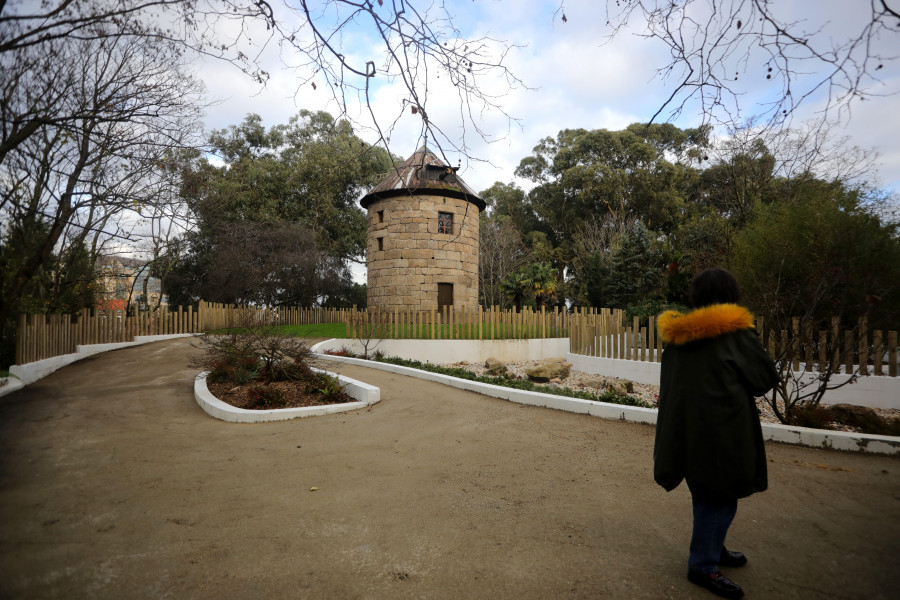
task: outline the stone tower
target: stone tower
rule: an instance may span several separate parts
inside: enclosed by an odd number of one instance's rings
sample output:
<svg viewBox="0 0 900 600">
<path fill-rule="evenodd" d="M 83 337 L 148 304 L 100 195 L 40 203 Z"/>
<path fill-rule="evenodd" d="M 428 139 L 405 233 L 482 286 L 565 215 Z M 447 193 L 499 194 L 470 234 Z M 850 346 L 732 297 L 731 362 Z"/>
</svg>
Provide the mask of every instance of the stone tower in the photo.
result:
<svg viewBox="0 0 900 600">
<path fill-rule="evenodd" d="M 485 209 L 485 203 L 456 175 L 457 168 L 444 165 L 438 157 L 423 146 L 392 172 L 359 201 L 368 214 L 367 251 L 368 283 L 368 306 L 391 310 L 420 310 L 441 309 L 446 305 L 473 309 L 478 306 L 479 213 Z"/>
</svg>

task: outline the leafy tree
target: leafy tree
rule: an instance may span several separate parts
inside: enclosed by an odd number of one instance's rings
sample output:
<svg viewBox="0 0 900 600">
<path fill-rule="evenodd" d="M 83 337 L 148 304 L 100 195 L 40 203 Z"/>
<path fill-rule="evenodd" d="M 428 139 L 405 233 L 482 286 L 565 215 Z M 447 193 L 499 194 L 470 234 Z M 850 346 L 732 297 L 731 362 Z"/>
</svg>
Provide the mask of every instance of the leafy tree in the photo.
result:
<svg viewBox="0 0 900 600">
<path fill-rule="evenodd" d="M 192 231 L 169 247 L 181 257 L 167 260 L 173 266 L 164 283 L 172 301 L 194 302 L 199 299 L 232 303 L 364 305 L 364 295 L 352 284 L 347 260 L 360 261 L 365 248 L 366 219 L 356 200 L 390 165 L 391 157 L 383 150 L 371 147 L 355 136 L 348 122 L 334 120 L 328 113 L 302 111 L 287 124 L 266 129 L 257 115 L 248 115 L 242 123 L 212 133 L 210 145 L 227 164 L 217 168 L 198 155 L 181 156 L 182 195 L 197 224 Z"/>
<path fill-rule="evenodd" d="M 341 289 L 341 283 L 350 280 L 349 270 L 339 259 L 323 252 L 317 245 L 315 235 L 295 224 L 283 222 L 265 223 L 247 221 L 243 222 L 220 222 L 213 225 L 201 235 L 189 236 L 190 249 L 163 282 L 173 304 L 196 304 L 200 299 L 231 304 L 251 304 L 277 306 L 310 306 L 328 303 L 329 296 L 347 292 Z"/>
<path fill-rule="evenodd" d="M 592 305 L 600 307 L 622 308 L 652 300 L 664 299 L 665 293 L 665 264 L 662 252 L 650 232 L 642 222 L 634 221 L 622 234 L 619 244 L 608 256 L 599 251 L 591 258 L 586 275 L 586 295 Z"/>
<path fill-rule="evenodd" d="M 900 244 L 896 223 L 884 223 L 867 203 L 862 191 L 839 183 L 807 178 L 802 180 L 780 182 L 790 200 L 759 207 L 748 225 L 735 235 L 732 268 L 742 283 L 747 301 L 764 319 L 766 331 L 775 333 L 775 357 L 783 376 L 768 400 L 779 420 L 790 423 L 800 416 L 801 409 L 815 408 L 827 391 L 846 384 L 833 382 L 831 376 L 840 366 L 846 331 L 858 332 L 860 317 L 867 317 L 869 329 L 894 329 L 900 319 Z M 823 349 L 819 346 L 818 332 L 831 330 L 831 317 L 840 317 L 840 327 Z M 828 363 L 815 369 L 803 358 L 808 350 L 817 361 L 822 351 Z M 801 377 L 795 374 L 794 361 L 801 364 Z M 778 334 L 782 331 L 788 332 L 787 344 Z"/>
<path fill-rule="evenodd" d="M 211 147 L 225 162 L 225 167 L 213 168 L 203 160 L 186 177 L 200 183 L 187 191 L 189 203 L 201 221 L 293 221 L 315 233 L 320 247 L 341 258 L 361 261 L 365 251 L 366 217 L 357 205 L 359 196 L 391 168 L 391 158 L 384 150 L 372 147 L 356 136 L 347 120 L 336 120 L 327 113 L 302 110 L 287 123 L 265 130 L 258 115 L 248 115 L 241 124 L 213 132 L 210 138 Z"/>
<path fill-rule="evenodd" d="M 542 263 L 538 262 L 527 265 L 518 271 L 510 274 L 501 282 L 501 287 L 513 303 L 516 309 L 520 310 L 523 305 L 534 304 L 538 310 L 553 302 L 557 286 L 556 271 L 549 263 Z"/>
<path fill-rule="evenodd" d="M 37 314 L 54 313 L 77 313 L 86 307 L 92 307 L 98 291 L 95 273 L 95 261 L 89 248 L 83 245 L 66 245 L 61 253 L 54 252 L 28 281 L 23 288 L 17 305 L 13 306 L 13 312 Z M 32 255 L 35 247 L 43 243 L 49 227 L 46 223 L 11 223 L 0 239 L 0 291 L 6 292 L 5 288 L 13 284 L 16 272 L 25 257 Z M 5 367 L 15 362 L 15 340 L 16 320 L 11 318 L 3 324 L 3 341 L 0 345 L 0 366 Z"/>
<path fill-rule="evenodd" d="M 508 218 L 511 224 L 521 233 L 533 231 L 538 228 L 539 223 L 526 200 L 526 192 L 513 183 L 506 184 L 496 181 L 491 187 L 480 192 L 480 196 L 484 199 L 487 205 L 487 211 L 490 216 L 497 219 Z"/>
<path fill-rule="evenodd" d="M 776 160 L 767 147 L 762 139 L 757 137 L 751 140 L 745 145 L 741 145 L 741 140 L 733 138 L 727 141 L 720 160 L 703 171 L 700 177 L 698 195 L 699 205 L 708 207 L 738 226 L 746 222 L 753 210 L 764 200 L 768 186 L 773 182 Z"/>
<path fill-rule="evenodd" d="M 834 316 L 840 317 L 845 324 L 855 323 L 858 317 L 868 312 L 871 327 L 894 328 L 900 319 L 900 240 L 896 224 L 883 222 L 871 209 L 858 189 L 851 188 L 839 182 L 827 182 L 811 179 L 779 182 L 786 201 L 759 207 L 746 227 L 735 234 L 731 267 L 742 283 L 748 302 L 774 326 L 790 330 L 790 317 L 805 316 L 811 324 L 829 320 Z"/>
<path fill-rule="evenodd" d="M 526 210 L 537 218 L 535 230 L 545 235 L 554 249 L 553 261 L 561 275 L 577 261 L 574 251 L 580 225 L 588 218 L 606 217 L 619 224 L 640 219 L 661 233 L 672 231 L 682 220 L 698 175 L 694 163 L 699 163 L 708 144 L 709 130 L 705 128 L 681 130 L 671 125 L 648 125 L 634 124 L 622 131 L 593 130 L 563 130 L 554 138 L 545 138 L 535 147 L 533 155 L 522 160 L 515 173 L 538 184 L 526 196 Z M 576 283 L 576 288 L 583 288 L 583 283 Z"/>
</svg>

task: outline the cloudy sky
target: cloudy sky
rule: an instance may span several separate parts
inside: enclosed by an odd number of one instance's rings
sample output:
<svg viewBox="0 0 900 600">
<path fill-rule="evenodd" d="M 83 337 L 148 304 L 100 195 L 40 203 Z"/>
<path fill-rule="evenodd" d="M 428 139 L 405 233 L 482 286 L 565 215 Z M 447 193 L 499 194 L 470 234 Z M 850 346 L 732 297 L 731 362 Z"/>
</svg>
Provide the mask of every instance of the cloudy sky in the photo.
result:
<svg viewBox="0 0 900 600">
<path fill-rule="evenodd" d="M 470 155 L 490 162 L 462 160 L 462 176 L 475 190 L 483 190 L 496 181 L 514 181 L 514 169 L 542 137 L 553 137 L 564 128 L 620 129 L 633 122 L 646 122 L 672 92 L 672 82 L 655 78 L 656 70 L 668 63 L 667 49 L 659 42 L 638 37 L 639 28 L 624 32 L 610 43 L 603 43 L 607 30 L 603 3 L 596 0 L 565 0 L 566 23 L 557 12 L 560 0 L 449 0 L 445 3 L 466 40 L 486 36 L 518 45 L 506 58 L 507 67 L 527 85 L 506 91 L 496 80 L 484 79 L 486 89 L 504 94 L 497 100 L 507 114 L 518 120 L 511 123 L 498 111 L 478 113 L 477 126 L 496 142 L 486 143 L 473 133 L 471 125 L 466 129 Z M 267 125 L 284 123 L 301 109 L 338 111 L 321 80 L 316 89 L 285 63 L 297 62 L 272 44 L 260 54 L 272 78 L 263 90 L 228 64 L 206 62 L 197 65 L 197 75 L 205 81 L 209 98 L 217 102 L 207 110 L 206 130 L 238 124 L 249 111 L 259 114 Z M 835 130 L 836 135 L 849 137 L 849 144 L 879 151 L 878 174 L 880 185 L 900 192 L 900 122 L 896 112 L 900 96 L 888 94 L 900 92 L 900 61 L 886 62 L 868 89 L 878 96 L 856 104 Z M 803 21 L 802 27 L 830 44 L 841 44 L 850 33 L 857 33 L 867 19 L 870 3 L 866 0 L 817 0 L 815 14 L 805 13 L 811 3 L 804 1 L 778 0 L 778 15 L 786 21 Z M 399 85 L 380 79 L 372 94 L 374 111 L 382 123 L 395 123 L 391 136 L 391 151 L 406 157 L 420 145 L 421 120 L 401 104 L 406 95 Z M 747 64 L 736 66 L 742 93 L 741 101 L 748 114 L 773 91 L 773 83 L 765 78 L 765 58 L 756 57 Z M 430 80 L 429 117 L 450 136 L 462 134 L 458 108 L 445 80 Z M 379 47 L 361 24 L 340 38 L 341 51 L 363 62 L 370 59 L 380 64 Z M 795 116 L 795 124 L 816 114 L 823 96 L 809 100 Z M 360 121 L 360 136 L 374 140 L 372 132 L 364 130 L 368 120 L 358 104 L 350 103 L 349 113 Z M 695 108 L 688 107 L 674 123 L 681 127 L 695 127 L 700 121 Z M 889 54 L 900 55 L 900 39 L 879 39 L 880 48 Z M 263 32 L 254 32 L 254 39 L 263 39 Z M 809 78 L 823 75 L 810 71 Z M 448 155 L 454 163 L 461 157 Z M 432 3 L 413 1 L 416 6 Z"/>
</svg>

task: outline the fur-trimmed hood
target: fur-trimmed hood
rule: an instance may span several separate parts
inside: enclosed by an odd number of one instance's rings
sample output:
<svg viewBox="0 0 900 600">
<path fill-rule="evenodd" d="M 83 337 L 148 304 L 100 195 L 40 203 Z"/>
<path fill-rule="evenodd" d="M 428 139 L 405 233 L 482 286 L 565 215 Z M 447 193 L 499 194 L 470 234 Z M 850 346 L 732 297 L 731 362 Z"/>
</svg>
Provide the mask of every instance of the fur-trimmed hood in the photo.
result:
<svg viewBox="0 0 900 600">
<path fill-rule="evenodd" d="M 735 304 L 716 304 L 703 307 L 684 314 L 676 311 L 667 311 L 658 316 L 658 329 L 661 338 L 665 343 L 684 344 L 698 340 L 718 337 L 718 336 L 754 327 L 754 317 L 747 309 Z"/>
</svg>

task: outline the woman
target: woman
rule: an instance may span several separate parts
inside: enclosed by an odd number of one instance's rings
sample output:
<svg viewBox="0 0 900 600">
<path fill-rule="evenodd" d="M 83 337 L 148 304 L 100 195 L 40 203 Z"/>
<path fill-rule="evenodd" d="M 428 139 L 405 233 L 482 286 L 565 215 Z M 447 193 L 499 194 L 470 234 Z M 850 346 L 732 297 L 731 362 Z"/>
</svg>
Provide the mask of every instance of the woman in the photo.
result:
<svg viewBox="0 0 900 600">
<path fill-rule="evenodd" d="M 754 399 L 770 390 L 779 378 L 774 364 L 758 338 L 752 316 L 747 309 L 739 306 L 740 290 L 734 277 L 723 269 L 709 269 L 695 276 L 691 284 L 689 300 L 693 310 L 684 314 L 669 310 L 658 317 L 658 327 L 661 338 L 667 345 L 662 357 L 659 410 L 654 451 L 654 479 L 669 492 L 686 479 L 692 498 L 694 520 L 687 579 L 721 597 L 740 598 L 744 594 L 740 586 L 720 574 L 718 566 L 737 567 L 748 562 L 742 553 L 725 550 L 725 537 L 736 512 L 737 500 L 767 488 L 766 459 L 762 432 Z"/>
</svg>

